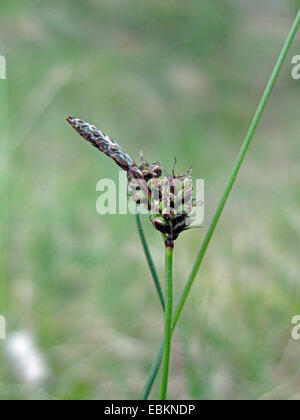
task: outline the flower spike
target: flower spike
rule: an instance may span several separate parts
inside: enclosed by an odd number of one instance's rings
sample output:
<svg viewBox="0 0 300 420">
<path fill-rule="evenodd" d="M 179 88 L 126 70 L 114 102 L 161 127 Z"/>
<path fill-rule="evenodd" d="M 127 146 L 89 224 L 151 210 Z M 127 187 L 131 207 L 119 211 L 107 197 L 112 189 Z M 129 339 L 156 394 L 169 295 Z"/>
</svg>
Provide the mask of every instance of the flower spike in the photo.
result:
<svg viewBox="0 0 300 420">
<path fill-rule="evenodd" d="M 94 126 L 77 118 L 67 117 L 68 122 L 82 137 L 92 144 L 92 145 L 112 159 L 124 170 L 133 178 L 139 178 L 143 179 L 143 173 L 138 167 L 132 159 L 126 152 L 122 150 L 118 143 L 102 132 Z"/>
</svg>

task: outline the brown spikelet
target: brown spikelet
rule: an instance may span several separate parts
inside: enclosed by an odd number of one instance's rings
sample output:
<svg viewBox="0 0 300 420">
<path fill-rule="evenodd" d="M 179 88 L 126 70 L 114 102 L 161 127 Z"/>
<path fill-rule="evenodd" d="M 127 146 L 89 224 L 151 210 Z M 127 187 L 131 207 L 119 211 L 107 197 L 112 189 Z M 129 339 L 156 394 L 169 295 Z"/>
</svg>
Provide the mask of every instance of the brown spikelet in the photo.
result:
<svg viewBox="0 0 300 420">
<path fill-rule="evenodd" d="M 133 178 L 139 178 L 143 179 L 143 173 L 138 167 L 132 159 L 126 152 L 122 150 L 118 143 L 102 132 L 94 126 L 77 118 L 67 117 L 67 120 L 72 127 L 85 139 L 92 144 L 92 145 L 112 159 L 124 170 Z"/>
</svg>

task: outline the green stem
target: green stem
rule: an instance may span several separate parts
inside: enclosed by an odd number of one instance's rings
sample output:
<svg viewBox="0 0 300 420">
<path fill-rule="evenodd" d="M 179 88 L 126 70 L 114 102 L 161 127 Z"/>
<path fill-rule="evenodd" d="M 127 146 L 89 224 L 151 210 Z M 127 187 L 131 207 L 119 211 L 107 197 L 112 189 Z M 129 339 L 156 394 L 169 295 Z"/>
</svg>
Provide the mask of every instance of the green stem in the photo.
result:
<svg viewBox="0 0 300 420">
<path fill-rule="evenodd" d="M 161 286 L 155 266 L 148 246 L 144 232 L 141 220 L 140 214 L 136 213 L 136 220 L 139 234 L 142 244 L 148 265 L 151 272 L 154 283 L 161 303 L 164 311 L 165 308 L 165 303 L 163 294 Z"/>
<path fill-rule="evenodd" d="M 174 329 L 178 321 L 189 293 L 209 244 L 226 203 L 246 154 L 254 134 L 270 96 L 283 64 L 296 33 L 300 23 L 300 8 L 286 40 L 261 99 L 247 133 L 241 148 L 237 159 L 225 189 L 218 206 L 198 255 L 187 283 L 175 311 L 173 322 L 173 329 Z"/>
<path fill-rule="evenodd" d="M 173 261 L 173 242 L 171 246 L 166 245 L 165 250 L 165 294 L 166 298 L 165 317 L 164 339 L 163 346 L 162 371 L 161 385 L 160 392 L 160 400 L 166 400 L 168 382 L 169 366 L 171 347 L 172 323 L 172 317 L 173 295 L 172 275 Z"/>
<path fill-rule="evenodd" d="M 155 379 L 157 375 L 161 364 L 164 347 L 164 342 L 162 339 L 159 349 L 152 365 L 144 387 L 140 396 L 140 400 L 147 400 L 149 396 L 152 387 Z"/>
<path fill-rule="evenodd" d="M 194 265 L 187 283 L 177 306 L 175 312 L 172 324 L 172 331 L 173 331 L 181 315 L 183 308 L 192 286 L 204 256 L 214 232 L 219 219 L 221 215 L 241 166 L 256 129 L 272 91 L 290 47 L 295 36 L 300 23 L 300 8 L 280 54 L 262 97 L 243 143 L 239 154 L 230 177 L 215 214 L 213 218 Z M 152 375 L 152 383 L 148 381 L 148 388 L 145 394 L 149 395 L 155 379 L 155 376 Z M 159 356 L 162 352 L 161 348 L 160 348 L 155 360 L 159 360 Z"/>
</svg>

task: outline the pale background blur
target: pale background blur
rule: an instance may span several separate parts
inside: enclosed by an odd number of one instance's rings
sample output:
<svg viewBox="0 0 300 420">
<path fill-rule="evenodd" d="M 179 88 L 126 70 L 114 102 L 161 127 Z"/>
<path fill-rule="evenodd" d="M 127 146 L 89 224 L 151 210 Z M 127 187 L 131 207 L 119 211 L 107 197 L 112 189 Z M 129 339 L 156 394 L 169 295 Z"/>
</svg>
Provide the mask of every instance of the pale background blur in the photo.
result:
<svg viewBox="0 0 300 420">
<path fill-rule="evenodd" d="M 163 316 L 139 242 L 133 216 L 99 216 L 96 212 L 96 183 L 101 178 L 118 179 L 118 170 L 109 160 L 83 141 L 65 122 L 65 115 L 74 115 L 93 123 L 118 140 L 136 160 L 141 147 L 147 159 L 160 161 L 169 170 L 176 155 L 180 171 L 193 166 L 194 177 L 206 179 L 206 228 L 216 207 L 261 94 L 299 6 L 299 1 L 193 0 L 51 0 L 12 0 L 0 2 L 0 53 L 7 59 L 7 81 L 0 80 L 1 108 L 0 124 L 1 136 L 1 218 L 0 313 L 7 318 L 8 340 L 0 343 L 2 353 L 0 387 L 1 399 L 134 399 L 138 397 L 162 336 Z M 291 58 L 300 52 L 300 37 L 298 33 L 203 264 L 174 336 L 169 398 L 215 399 L 300 398 L 300 342 L 291 340 L 291 318 L 300 312 L 299 239 L 300 221 L 299 81 L 291 79 Z M 175 260 L 175 302 L 179 298 L 206 229 L 195 229 L 182 235 L 176 243 Z M 164 260 L 161 238 L 145 218 L 145 229 L 162 280 Z M 157 385 L 151 396 L 157 398 Z"/>
</svg>

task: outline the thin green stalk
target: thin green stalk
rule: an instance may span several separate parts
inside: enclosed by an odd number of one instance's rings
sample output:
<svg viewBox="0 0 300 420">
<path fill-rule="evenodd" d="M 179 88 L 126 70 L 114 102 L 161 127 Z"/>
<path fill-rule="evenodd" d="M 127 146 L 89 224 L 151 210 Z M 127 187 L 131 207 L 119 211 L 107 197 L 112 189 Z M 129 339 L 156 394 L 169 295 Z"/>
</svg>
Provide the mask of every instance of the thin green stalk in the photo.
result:
<svg viewBox="0 0 300 420">
<path fill-rule="evenodd" d="M 136 215 L 136 221 L 140 238 L 142 243 L 147 262 L 152 275 L 153 280 L 162 306 L 163 310 L 165 310 L 165 302 L 162 289 L 154 263 L 148 246 L 141 220 L 140 214 L 138 212 Z M 160 367 L 162 358 L 163 350 L 163 339 L 160 346 L 160 350 L 155 359 L 152 366 L 146 382 L 144 387 L 140 396 L 140 400 L 147 400 L 150 391 L 153 383 L 158 372 Z"/>
<path fill-rule="evenodd" d="M 247 133 L 241 148 L 232 172 L 218 206 L 198 255 L 187 283 L 175 311 L 173 322 L 173 329 L 174 329 L 178 321 L 189 293 L 209 244 L 226 203 L 246 154 L 257 127 L 270 96 L 290 47 L 295 36 L 300 23 L 300 7 L 298 13 L 286 40 L 261 99 Z"/>
<path fill-rule="evenodd" d="M 159 349 L 152 365 L 150 371 L 143 389 L 139 399 L 142 400 L 147 400 L 149 396 L 152 386 L 160 368 L 164 347 L 164 340 L 162 340 Z"/>
<path fill-rule="evenodd" d="M 136 221 L 140 238 L 141 240 L 144 251 L 148 265 L 151 272 L 152 276 L 161 304 L 163 308 L 164 311 L 165 307 L 165 303 L 163 294 L 161 286 L 155 266 L 148 246 L 144 232 L 141 220 L 140 214 L 136 213 Z"/>
<path fill-rule="evenodd" d="M 225 189 L 218 206 L 198 255 L 195 262 L 189 278 L 186 285 L 175 311 L 172 326 L 172 330 L 173 332 L 182 312 L 183 308 L 192 286 L 204 256 L 214 232 L 230 193 L 254 134 L 270 96 L 281 69 L 290 47 L 295 36 L 300 23 L 300 8 L 280 54 L 264 92 L 258 106 L 243 143 L 239 154 Z M 155 379 L 155 376 L 152 375 L 152 383 L 148 381 L 148 387 L 144 395 L 149 395 Z M 156 357 L 158 361 L 161 353 L 161 348 L 160 348 Z"/>
<path fill-rule="evenodd" d="M 171 347 L 172 325 L 173 294 L 172 276 L 173 270 L 173 242 L 171 247 L 166 245 L 165 250 L 165 294 L 166 298 L 165 317 L 164 339 L 163 346 L 162 371 L 161 385 L 160 392 L 160 400 L 166 400 L 168 382 L 169 366 Z"/>
</svg>

